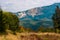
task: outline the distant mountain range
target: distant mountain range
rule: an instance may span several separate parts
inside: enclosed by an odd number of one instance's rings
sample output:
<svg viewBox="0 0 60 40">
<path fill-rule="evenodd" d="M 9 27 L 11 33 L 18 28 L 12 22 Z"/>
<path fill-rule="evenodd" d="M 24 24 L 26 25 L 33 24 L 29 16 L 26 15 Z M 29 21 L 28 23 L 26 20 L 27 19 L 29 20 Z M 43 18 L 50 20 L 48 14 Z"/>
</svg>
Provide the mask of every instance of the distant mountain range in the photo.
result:
<svg viewBox="0 0 60 40">
<path fill-rule="evenodd" d="M 40 26 L 49 27 L 53 27 L 53 24 L 52 17 L 55 12 L 56 6 L 59 6 L 60 8 L 60 3 L 56 3 L 48 6 L 39 7 L 31 9 L 25 11 L 14 13 L 19 17 L 20 23 L 20 25 L 26 27 L 30 28 L 34 30 L 38 29 Z"/>
</svg>

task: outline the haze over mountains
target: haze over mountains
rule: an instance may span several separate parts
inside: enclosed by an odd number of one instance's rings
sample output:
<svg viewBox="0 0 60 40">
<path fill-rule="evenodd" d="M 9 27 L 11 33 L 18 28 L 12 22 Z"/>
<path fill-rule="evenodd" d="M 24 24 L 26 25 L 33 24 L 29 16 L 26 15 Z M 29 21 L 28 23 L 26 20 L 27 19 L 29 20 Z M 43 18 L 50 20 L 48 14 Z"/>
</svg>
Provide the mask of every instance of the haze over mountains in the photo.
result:
<svg viewBox="0 0 60 40">
<path fill-rule="evenodd" d="M 60 8 L 60 3 L 56 3 L 48 6 L 39 7 L 31 9 L 25 11 L 14 13 L 19 17 L 20 21 L 20 25 L 25 27 L 32 28 L 34 30 L 38 29 L 40 26 L 49 27 L 53 27 L 53 24 L 52 17 L 55 12 L 56 6 L 59 6 Z"/>
<path fill-rule="evenodd" d="M 2 6 L 2 9 L 6 11 L 13 12 L 22 11 L 33 8 L 38 7 L 40 7 L 50 5 L 54 3 L 60 3 L 60 0 L 0 0 L 0 6 Z"/>
</svg>

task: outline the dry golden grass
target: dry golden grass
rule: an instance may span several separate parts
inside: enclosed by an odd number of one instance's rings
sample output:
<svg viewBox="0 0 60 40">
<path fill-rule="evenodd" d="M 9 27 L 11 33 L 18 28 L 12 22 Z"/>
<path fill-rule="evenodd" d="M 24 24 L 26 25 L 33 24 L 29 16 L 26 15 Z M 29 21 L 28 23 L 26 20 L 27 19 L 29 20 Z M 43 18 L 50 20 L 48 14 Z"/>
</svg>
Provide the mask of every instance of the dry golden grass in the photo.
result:
<svg viewBox="0 0 60 40">
<path fill-rule="evenodd" d="M 9 35 L 2 35 L 0 36 L 0 40 L 60 40 L 60 34 L 54 33 L 36 33 L 30 32 L 32 33 L 17 33 L 17 35 L 14 35 L 10 33 L 7 34 Z"/>
</svg>

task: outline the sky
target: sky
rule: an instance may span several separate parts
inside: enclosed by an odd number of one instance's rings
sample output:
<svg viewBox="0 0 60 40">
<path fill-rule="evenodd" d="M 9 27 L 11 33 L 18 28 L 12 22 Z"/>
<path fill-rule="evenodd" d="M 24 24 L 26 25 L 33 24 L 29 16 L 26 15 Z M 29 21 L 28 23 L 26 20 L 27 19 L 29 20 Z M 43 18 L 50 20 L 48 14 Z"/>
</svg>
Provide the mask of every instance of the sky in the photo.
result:
<svg viewBox="0 0 60 40">
<path fill-rule="evenodd" d="M 13 12 L 24 11 L 32 8 L 45 6 L 49 5 L 60 2 L 60 0 L 0 0 L 0 6 L 1 6 L 3 10 Z"/>
</svg>

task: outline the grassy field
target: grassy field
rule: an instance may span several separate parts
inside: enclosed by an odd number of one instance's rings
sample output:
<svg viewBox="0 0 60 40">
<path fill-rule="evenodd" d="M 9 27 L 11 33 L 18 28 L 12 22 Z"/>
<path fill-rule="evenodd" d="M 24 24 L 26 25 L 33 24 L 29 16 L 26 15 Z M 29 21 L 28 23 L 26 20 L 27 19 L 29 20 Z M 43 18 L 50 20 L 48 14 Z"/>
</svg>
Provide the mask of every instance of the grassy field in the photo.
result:
<svg viewBox="0 0 60 40">
<path fill-rule="evenodd" d="M 54 33 L 36 33 L 32 32 L 30 33 L 18 33 L 15 35 L 14 35 L 10 33 L 7 34 L 9 35 L 0 35 L 0 40 L 60 40 L 60 34 Z"/>
</svg>

